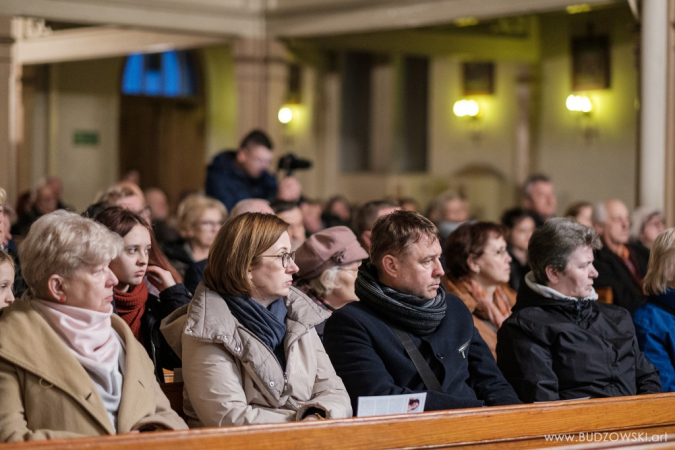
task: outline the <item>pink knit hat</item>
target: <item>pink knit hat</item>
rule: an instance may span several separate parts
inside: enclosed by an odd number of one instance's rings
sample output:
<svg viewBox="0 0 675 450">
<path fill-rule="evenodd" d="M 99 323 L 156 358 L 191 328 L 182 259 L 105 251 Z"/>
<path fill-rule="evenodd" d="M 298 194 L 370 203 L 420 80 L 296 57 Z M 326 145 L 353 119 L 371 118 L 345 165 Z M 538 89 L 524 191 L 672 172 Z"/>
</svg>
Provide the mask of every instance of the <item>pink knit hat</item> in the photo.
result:
<svg viewBox="0 0 675 450">
<path fill-rule="evenodd" d="M 312 234 L 296 251 L 295 262 L 299 268 L 296 278 L 309 279 L 319 276 L 326 270 L 334 266 L 352 263 L 368 257 L 368 253 L 360 245 L 355 234 L 348 228 L 344 226 L 334 226 Z"/>
</svg>

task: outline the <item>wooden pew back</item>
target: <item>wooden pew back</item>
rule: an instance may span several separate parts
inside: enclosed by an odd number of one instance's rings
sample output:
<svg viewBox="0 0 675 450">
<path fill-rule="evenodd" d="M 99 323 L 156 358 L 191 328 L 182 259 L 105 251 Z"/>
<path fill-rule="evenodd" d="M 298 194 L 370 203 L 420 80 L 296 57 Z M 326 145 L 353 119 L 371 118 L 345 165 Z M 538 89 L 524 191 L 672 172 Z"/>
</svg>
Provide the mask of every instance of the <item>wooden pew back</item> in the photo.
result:
<svg viewBox="0 0 675 450">
<path fill-rule="evenodd" d="M 268 425 L 245 426 L 172 432 L 163 432 L 39 442 L 12 444 L 18 450 L 47 448 L 54 449 L 88 449 L 93 447 L 101 449 L 138 449 L 148 450 L 213 449 L 220 448 L 248 450 L 255 448 L 291 449 L 352 448 L 361 450 L 391 448 L 491 448 L 518 449 L 565 445 L 582 445 L 588 442 L 579 439 L 579 433 L 608 433 L 607 442 L 611 443 L 612 433 L 616 433 L 614 445 L 625 444 L 621 436 L 630 438 L 632 433 L 643 433 L 643 439 L 669 432 L 672 445 L 664 448 L 675 448 L 675 393 L 642 396 L 544 403 L 529 405 L 483 408 L 378 417 Z M 554 438 L 558 435 L 570 435 L 573 439 L 565 438 Z"/>
</svg>

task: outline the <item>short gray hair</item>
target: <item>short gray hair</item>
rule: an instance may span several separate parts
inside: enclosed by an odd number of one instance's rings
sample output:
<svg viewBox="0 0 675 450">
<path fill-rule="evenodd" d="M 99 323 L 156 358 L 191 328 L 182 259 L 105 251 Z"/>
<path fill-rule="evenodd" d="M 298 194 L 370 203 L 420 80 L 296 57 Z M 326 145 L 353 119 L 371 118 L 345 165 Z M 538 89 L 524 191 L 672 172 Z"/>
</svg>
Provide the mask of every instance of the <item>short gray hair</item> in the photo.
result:
<svg viewBox="0 0 675 450">
<path fill-rule="evenodd" d="M 323 299 L 327 295 L 340 286 L 335 283 L 335 279 L 339 270 L 340 266 L 334 266 L 325 270 L 318 276 L 308 280 L 308 284 L 319 297 Z"/>
<path fill-rule="evenodd" d="M 118 256 L 122 251 L 124 243 L 121 237 L 101 224 L 73 213 L 61 210 L 42 216 L 32 225 L 26 239 L 22 242 L 20 251 L 22 271 L 26 283 L 37 294 L 43 293 L 49 277 L 55 274 L 65 278 L 69 278 L 84 265 L 96 265 L 109 262 Z"/>
<path fill-rule="evenodd" d="M 607 219 L 607 215 L 606 202 L 600 202 L 595 204 L 593 208 L 592 215 L 592 224 L 601 224 L 605 223 Z"/>
<path fill-rule="evenodd" d="M 596 231 L 573 220 L 564 218 L 553 218 L 546 221 L 544 225 L 536 229 L 530 239 L 528 247 L 528 261 L 536 281 L 544 285 L 549 282 L 546 272 L 546 267 L 551 266 L 562 273 L 566 268 L 571 254 L 579 247 L 589 247 L 595 250 L 602 248 L 602 243 Z"/>
</svg>

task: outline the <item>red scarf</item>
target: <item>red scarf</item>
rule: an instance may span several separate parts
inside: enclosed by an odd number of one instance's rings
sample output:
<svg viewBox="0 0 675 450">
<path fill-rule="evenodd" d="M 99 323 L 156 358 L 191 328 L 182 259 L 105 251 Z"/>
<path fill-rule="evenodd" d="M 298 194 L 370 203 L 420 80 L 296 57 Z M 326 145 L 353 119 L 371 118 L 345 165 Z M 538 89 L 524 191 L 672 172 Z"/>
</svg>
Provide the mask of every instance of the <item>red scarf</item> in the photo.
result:
<svg viewBox="0 0 675 450">
<path fill-rule="evenodd" d="M 128 324 L 136 339 L 142 342 L 140 334 L 141 323 L 141 319 L 144 315 L 146 304 L 148 297 L 148 289 L 143 281 L 128 292 L 124 292 L 114 289 L 115 303 L 119 316 Z"/>
</svg>

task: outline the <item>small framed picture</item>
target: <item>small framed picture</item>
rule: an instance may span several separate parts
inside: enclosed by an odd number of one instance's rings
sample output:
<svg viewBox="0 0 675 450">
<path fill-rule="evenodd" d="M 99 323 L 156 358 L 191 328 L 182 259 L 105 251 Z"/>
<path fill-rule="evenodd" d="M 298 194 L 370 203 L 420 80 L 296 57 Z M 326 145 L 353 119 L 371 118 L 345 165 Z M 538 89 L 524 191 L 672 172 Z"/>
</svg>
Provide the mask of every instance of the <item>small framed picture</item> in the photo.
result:
<svg viewBox="0 0 675 450">
<path fill-rule="evenodd" d="M 610 65 L 609 38 L 606 36 L 594 36 L 575 38 L 572 39 L 572 87 L 573 91 L 578 91 L 604 89 L 610 88 Z"/>
<path fill-rule="evenodd" d="M 473 95 L 494 94 L 494 62 L 465 62 L 463 65 L 463 85 L 464 95 Z"/>
</svg>

